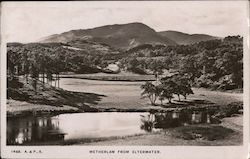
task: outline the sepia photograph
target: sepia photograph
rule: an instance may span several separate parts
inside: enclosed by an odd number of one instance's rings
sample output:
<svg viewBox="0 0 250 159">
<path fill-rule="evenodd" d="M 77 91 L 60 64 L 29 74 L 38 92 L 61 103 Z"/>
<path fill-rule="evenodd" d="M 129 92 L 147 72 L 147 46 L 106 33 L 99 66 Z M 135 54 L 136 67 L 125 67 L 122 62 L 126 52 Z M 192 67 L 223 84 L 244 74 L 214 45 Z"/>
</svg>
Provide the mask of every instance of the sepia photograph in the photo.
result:
<svg viewBox="0 0 250 159">
<path fill-rule="evenodd" d="M 246 41 L 249 37 L 246 19 L 249 18 L 248 1 L 204 1 L 183 1 L 105 2 L 92 2 L 2 2 L 1 26 L 2 30 L 1 77 L 1 144 L 12 149 L 7 153 L 16 154 L 25 154 L 26 150 L 31 151 L 30 147 L 36 147 L 32 152 L 38 155 L 44 151 L 38 147 L 45 147 L 56 146 L 65 148 L 73 146 L 83 148 L 104 147 L 102 150 L 92 149 L 88 154 L 101 154 L 124 153 L 150 155 L 167 153 L 155 147 L 162 146 L 172 148 L 181 146 L 212 147 L 239 146 L 245 148 L 249 133 L 244 131 L 248 129 L 248 92 L 246 82 L 246 71 L 249 67 L 244 59 L 250 57 L 246 54 Z M 136 150 L 112 151 L 104 146 L 116 147 L 121 146 L 137 146 Z M 142 149 L 143 146 L 151 146 L 151 151 Z"/>
</svg>

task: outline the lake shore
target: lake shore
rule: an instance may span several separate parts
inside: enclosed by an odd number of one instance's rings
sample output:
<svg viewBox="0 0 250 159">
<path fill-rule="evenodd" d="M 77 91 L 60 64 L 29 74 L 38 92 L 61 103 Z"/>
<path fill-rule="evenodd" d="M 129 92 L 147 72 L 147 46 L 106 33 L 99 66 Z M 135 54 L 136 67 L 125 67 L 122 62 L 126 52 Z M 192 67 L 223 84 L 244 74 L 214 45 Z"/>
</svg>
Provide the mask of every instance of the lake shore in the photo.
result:
<svg viewBox="0 0 250 159">
<path fill-rule="evenodd" d="M 81 139 L 72 139 L 64 141 L 62 140 L 57 142 L 53 141 L 49 141 L 41 143 L 32 143 L 28 145 L 61 145 L 65 146 L 69 145 L 94 146 L 239 146 L 243 144 L 243 128 L 241 124 L 239 125 L 231 122 L 231 120 L 234 120 L 242 122 L 242 115 L 237 116 L 228 118 L 224 118 L 220 124 L 198 124 L 183 126 L 175 127 L 161 130 L 154 132 L 139 134 L 120 136 L 103 137 L 95 138 L 93 137 Z"/>
<path fill-rule="evenodd" d="M 127 136 L 119 137 L 112 137 L 95 139 L 95 138 L 87 140 L 69 141 L 63 143 L 63 145 L 73 145 L 96 146 L 127 146 L 131 145 L 136 146 L 238 146 L 243 144 L 243 115 L 238 115 L 233 117 L 227 117 L 222 119 L 220 124 L 198 124 L 178 127 L 165 129 L 156 132 L 144 134 L 139 134 Z M 198 131 L 202 129 L 204 131 Z"/>
<path fill-rule="evenodd" d="M 196 125 L 185 127 L 170 128 L 164 132 L 164 131 L 157 133 L 139 135 L 117 139 L 109 139 L 102 141 L 91 142 L 83 143 L 75 143 L 76 145 L 97 146 L 123 146 L 127 145 L 140 146 L 230 146 L 228 145 L 233 146 L 233 145 L 238 146 L 243 144 L 243 131 L 233 130 L 223 126 L 221 125 L 227 124 L 229 124 L 225 122 L 221 122 L 223 123 L 218 126 L 208 125 L 206 126 L 202 125 Z M 185 132 L 182 131 L 186 130 L 190 130 L 191 131 L 201 127 L 205 128 L 209 131 L 210 131 L 219 127 L 228 131 L 231 131 L 230 134 L 223 136 L 225 134 L 221 134 L 223 138 L 216 140 L 211 140 L 203 139 L 209 134 L 203 133 L 205 134 L 201 135 L 205 137 L 200 137 L 189 139 L 185 137 Z M 234 119 L 239 119 L 236 117 L 234 117 Z M 194 134 L 196 134 L 195 131 Z"/>
<path fill-rule="evenodd" d="M 97 81 L 80 79 L 66 78 L 62 78 L 60 82 L 61 84 L 61 88 L 56 88 L 49 85 L 42 86 L 41 84 L 38 84 L 38 88 L 35 93 L 31 87 L 21 80 L 24 85 L 22 89 L 23 93 L 29 93 L 29 100 L 25 101 L 22 101 L 14 99 L 9 99 L 7 103 L 7 115 L 10 117 L 51 114 L 54 115 L 66 113 L 91 112 L 163 112 L 189 110 L 193 111 L 208 110 L 221 111 L 221 108 L 228 109 L 231 104 L 240 105 L 243 99 L 242 94 L 215 91 L 211 91 L 206 89 L 201 89 L 193 88 L 194 94 L 189 96 L 187 100 L 182 98 L 179 102 L 175 96 L 171 105 L 165 101 L 162 106 L 158 100 L 157 105 L 153 106 L 150 104 L 148 99 L 142 99 L 140 96 L 140 86 L 143 82 L 131 82 Z M 171 128 L 161 132 L 146 134 L 139 134 L 121 137 L 110 137 L 98 139 L 90 139 L 82 141 L 67 141 L 60 143 L 48 143 L 52 145 L 107 145 L 115 146 L 124 145 L 165 145 L 204 145 L 208 146 L 211 145 L 215 146 L 224 145 L 241 145 L 243 140 L 242 138 L 243 128 L 242 115 L 231 117 L 225 117 L 220 114 L 222 123 L 215 125 L 199 125 L 201 124 Z M 187 139 L 186 132 L 192 132 L 197 130 L 201 130 L 202 134 L 204 138 L 195 138 Z M 223 132 L 222 138 L 214 140 L 207 140 L 206 137 L 215 136 L 217 131 Z M 212 132 L 211 134 L 207 134 L 206 132 Z"/>
<path fill-rule="evenodd" d="M 70 106 L 65 105 L 61 106 L 55 106 L 40 104 L 34 104 L 23 101 L 12 100 L 11 98 L 11 100 L 7 100 L 7 104 L 6 106 L 7 112 L 7 116 L 10 117 L 28 116 L 37 115 L 47 115 L 45 114 L 54 115 L 66 113 L 76 113 L 80 112 L 78 108 Z"/>
</svg>

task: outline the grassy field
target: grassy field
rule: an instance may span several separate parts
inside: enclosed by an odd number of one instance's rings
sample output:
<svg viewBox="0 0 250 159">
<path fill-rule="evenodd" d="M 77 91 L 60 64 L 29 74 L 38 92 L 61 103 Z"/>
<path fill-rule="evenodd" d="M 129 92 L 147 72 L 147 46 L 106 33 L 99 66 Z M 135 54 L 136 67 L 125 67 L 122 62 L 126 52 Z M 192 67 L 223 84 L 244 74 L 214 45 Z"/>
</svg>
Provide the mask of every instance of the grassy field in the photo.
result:
<svg viewBox="0 0 250 159">
<path fill-rule="evenodd" d="M 169 104 L 165 100 L 161 106 L 158 100 L 156 106 L 152 106 L 147 98 L 141 98 L 141 90 L 140 86 L 145 82 L 117 81 L 108 81 L 90 80 L 74 78 L 62 78 L 60 81 L 60 88 L 55 88 L 48 85 L 43 86 L 39 82 L 36 91 L 34 89 L 31 85 L 24 82 L 24 79 L 20 78 L 19 80 L 23 86 L 17 90 L 18 89 L 12 89 L 8 90 L 12 93 L 11 101 L 10 99 L 7 109 L 10 113 L 14 112 L 15 110 L 19 112 L 26 110 L 35 111 L 37 110 L 42 111 L 52 110 L 53 111 L 67 109 L 71 107 L 86 111 L 92 109 L 105 111 L 114 109 L 112 110 L 137 111 L 146 111 L 150 109 L 164 110 L 172 108 L 181 107 L 199 106 L 203 105 L 212 106 L 216 105 L 220 106 L 224 106 L 234 102 L 242 102 L 243 98 L 242 93 L 231 93 L 215 91 L 211 91 L 204 89 L 193 88 L 194 94 L 188 96 L 187 101 L 182 98 L 181 102 L 177 101 L 177 96 L 173 100 L 173 104 Z M 22 103 L 18 103 L 18 101 L 23 101 Z"/>
<path fill-rule="evenodd" d="M 111 81 L 100 81 L 80 79 L 67 78 L 63 78 L 61 81 L 61 87 L 66 90 L 78 92 L 86 92 L 98 94 L 103 96 L 100 101 L 98 101 L 96 105 L 92 105 L 98 108 L 111 108 L 130 109 L 135 108 L 133 109 L 138 109 L 152 107 L 148 99 L 142 99 L 141 94 L 141 90 L 140 86 L 145 82 L 133 82 Z M 205 89 L 201 89 L 193 88 L 194 94 L 187 97 L 187 101 L 202 100 L 209 101 L 210 103 L 214 103 L 218 105 L 226 105 L 230 103 L 235 102 L 243 101 L 243 95 L 240 93 L 230 93 L 215 91 L 210 91 Z M 153 107 L 161 107 L 160 104 L 160 101 L 156 101 L 159 105 Z M 167 101 L 164 102 L 165 107 L 168 107 Z M 176 96 L 174 100 L 178 100 Z M 178 103 L 177 101 L 174 102 Z"/>
</svg>

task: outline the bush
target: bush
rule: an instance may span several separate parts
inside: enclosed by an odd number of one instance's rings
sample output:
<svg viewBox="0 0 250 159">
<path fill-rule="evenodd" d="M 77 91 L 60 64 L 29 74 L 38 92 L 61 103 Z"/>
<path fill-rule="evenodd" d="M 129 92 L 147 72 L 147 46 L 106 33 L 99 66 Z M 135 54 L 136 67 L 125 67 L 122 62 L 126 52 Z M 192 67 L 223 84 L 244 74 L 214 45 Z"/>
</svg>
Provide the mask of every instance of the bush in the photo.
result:
<svg viewBox="0 0 250 159">
<path fill-rule="evenodd" d="M 29 99 L 29 95 L 27 93 L 23 93 L 23 92 L 17 89 L 12 88 L 8 88 L 7 91 L 7 99 L 11 99 L 23 101 L 28 101 Z"/>
<path fill-rule="evenodd" d="M 133 68 L 130 69 L 131 72 L 143 75 L 144 75 L 148 74 L 142 69 L 137 67 Z"/>
<path fill-rule="evenodd" d="M 16 88 L 16 89 L 18 88 L 22 88 L 23 87 L 23 83 L 22 83 L 17 80 L 19 79 L 15 77 L 13 78 L 8 77 L 7 80 L 7 88 Z"/>
<path fill-rule="evenodd" d="M 227 128 L 225 128 L 221 126 L 212 126 L 206 127 L 189 126 L 185 127 L 179 128 L 175 134 L 176 137 L 185 139 L 186 140 L 194 140 L 199 139 L 206 140 L 210 141 L 223 139 L 235 131 L 232 130 Z"/>
<path fill-rule="evenodd" d="M 215 116 L 220 118 L 229 117 L 230 117 L 235 114 L 240 114 L 239 110 L 243 109 L 243 102 L 235 102 L 231 103 L 225 106 L 221 106 L 219 111 Z"/>
<path fill-rule="evenodd" d="M 196 86 L 200 87 L 209 88 L 213 85 L 214 82 L 211 80 L 211 75 L 209 74 L 205 75 L 201 75 L 199 78 L 198 77 L 195 81 Z"/>
</svg>

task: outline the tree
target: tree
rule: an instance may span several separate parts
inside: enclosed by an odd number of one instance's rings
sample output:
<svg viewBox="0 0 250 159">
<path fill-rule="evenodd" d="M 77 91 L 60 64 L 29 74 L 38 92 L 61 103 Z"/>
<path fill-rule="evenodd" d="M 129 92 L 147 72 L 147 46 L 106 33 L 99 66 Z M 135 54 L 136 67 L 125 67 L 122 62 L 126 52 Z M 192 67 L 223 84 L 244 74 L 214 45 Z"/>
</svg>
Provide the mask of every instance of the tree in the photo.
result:
<svg viewBox="0 0 250 159">
<path fill-rule="evenodd" d="M 32 64 L 31 69 L 32 84 L 32 85 L 35 90 L 37 90 L 37 80 L 39 79 L 37 79 L 39 75 L 38 69 L 37 66 L 38 65 Z"/>
<path fill-rule="evenodd" d="M 180 100 L 180 95 L 182 95 L 186 100 L 187 95 L 192 94 L 193 94 L 193 92 L 191 88 L 190 82 L 188 81 L 190 81 L 188 77 L 182 74 L 178 74 L 178 75 L 171 76 L 173 77 L 171 78 L 174 83 L 175 83 L 174 88 L 175 86 L 174 91 L 174 95 L 175 93 L 178 97 L 179 102 Z"/>
<path fill-rule="evenodd" d="M 171 101 L 173 97 L 173 93 L 166 88 L 165 87 L 160 95 L 159 99 L 161 100 L 161 104 L 163 105 L 162 101 L 165 99 L 167 99 L 169 103 L 172 103 L 172 101 Z"/>
<path fill-rule="evenodd" d="M 161 61 L 159 60 L 153 60 L 150 64 L 150 68 L 153 72 L 153 73 L 155 76 L 156 80 L 158 80 L 160 74 L 161 75 L 163 72 L 163 66 Z"/>
<path fill-rule="evenodd" d="M 155 85 L 153 84 L 151 83 L 153 82 L 147 82 L 141 86 L 141 89 L 143 89 L 143 92 L 140 94 L 143 96 L 145 96 L 149 98 L 152 105 L 156 105 L 155 104 L 157 97 L 157 89 Z"/>
<path fill-rule="evenodd" d="M 167 99 L 169 103 L 173 102 L 171 101 L 173 97 L 173 95 L 175 91 L 176 87 L 176 83 L 173 82 L 171 78 L 167 78 L 169 79 L 164 79 L 166 80 L 162 81 L 162 86 L 161 84 L 162 91 L 160 95 L 160 100 L 165 99 Z"/>
<path fill-rule="evenodd" d="M 190 85 L 185 85 L 187 86 L 182 87 L 181 91 L 181 95 L 186 99 L 187 99 L 187 95 L 194 94 L 192 90 Z"/>
<path fill-rule="evenodd" d="M 15 51 L 8 49 L 7 52 L 7 66 L 8 72 L 10 76 L 11 77 L 15 77 L 13 76 L 17 74 L 16 73 L 18 74 L 20 70 L 15 69 L 20 67 L 21 59 L 21 53 L 17 51 Z"/>
<path fill-rule="evenodd" d="M 200 77 L 202 71 L 200 69 L 199 71 L 198 65 L 196 59 L 196 57 L 194 56 L 189 55 L 184 57 L 183 57 L 180 64 L 180 68 L 179 70 L 181 74 L 187 74 L 189 76 L 190 80 L 194 81 L 195 77 Z"/>
<path fill-rule="evenodd" d="M 31 69 L 30 71 L 30 63 L 28 55 L 29 52 L 28 51 L 24 51 L 23 55 L 22 56 L 22 62 L 24 67 L 23 68 L 23 72 L 25 76 L 26 81 L 27 85 L 29 83 L 28 80 Z"/>
<path fill-rule="evenodd" d="M 161 102 L 161 105 L 163 105 L 163 101 L 165 98 L 163 95 L 163 91 L 164 87 L 163 84 L 158 84 L 160 85 L 157 85 L 158 94 L 158 98 Z"/>
</svg>

